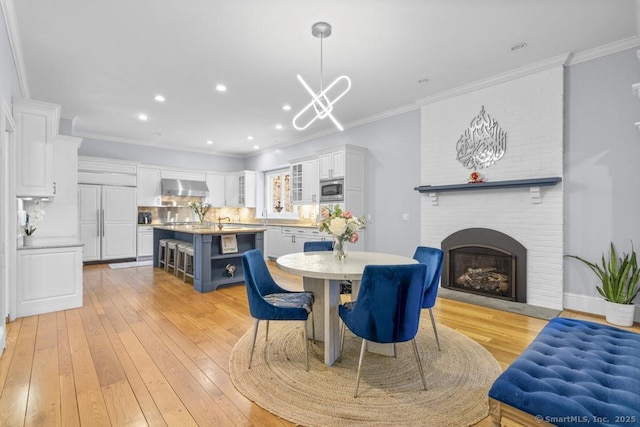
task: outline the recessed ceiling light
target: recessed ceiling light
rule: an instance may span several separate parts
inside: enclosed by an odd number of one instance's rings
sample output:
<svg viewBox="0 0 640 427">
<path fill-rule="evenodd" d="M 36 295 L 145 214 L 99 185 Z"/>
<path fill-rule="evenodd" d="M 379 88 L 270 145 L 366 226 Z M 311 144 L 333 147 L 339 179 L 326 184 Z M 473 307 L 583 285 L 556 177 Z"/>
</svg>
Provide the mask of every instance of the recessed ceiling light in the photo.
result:
<svg viewBox="0 0 640 427">
<path fill-rule="evenodd" d="M 521 42 L 511 47 L 511 50 L 514 51 L 525 48 L 529 45 L 525 42 Z"/>
<path fill-rule="evenodd" d="M 292 107 L 288 104 L 284 104 L 282 108 L 285 111 L 290 111 Z"/>
<path fill-rule="evenodd" d="M 146 121 L 148 120 L 148 116 L 144 114 L 138 114 L 137 118 L 141 121 Z"/>
<path fill-rule="evenodd" d="M 211 140 L 207 140 L 206 143 L 210 145 L 214 144 L 213 143 L 213 141 Z"/>
<path fill-rule="evenodd" d="M 165 101 L 165 97 L 161 95 L 157 95 L 153 98 L 158 102 L 163 102 Z"/>
<path fill-rule="evenodd" d="M 420 84 L 429 82 L 429 79 L 427 78 L 421 78 L 423 79 L 419 79 L 417 82 Z"/>
<path fill-rule="evenodd" d="M 250 135 L 246 138 L 249 140 L 253 140 L 254 138 L 254 137 Z"/>
<path fill-rule="evenodd" d="M 283 125 L 281 124 L 276 124 L 275 126 L 275 130 L 276 129 L 280 130 L 283 129 Z"/>
<path fill-rule="evenodd" d="M 254 150 L 258 150 L 260 147 L 257 145 L 255 145 L 253 146 Z"/>
<path fill-rule="evenodd" d="M 227 88 L 224 84 L 217 84 L 216 86 L 216 90 L 220 92 L 224 92 L 228 89 Z"/>
</svg>

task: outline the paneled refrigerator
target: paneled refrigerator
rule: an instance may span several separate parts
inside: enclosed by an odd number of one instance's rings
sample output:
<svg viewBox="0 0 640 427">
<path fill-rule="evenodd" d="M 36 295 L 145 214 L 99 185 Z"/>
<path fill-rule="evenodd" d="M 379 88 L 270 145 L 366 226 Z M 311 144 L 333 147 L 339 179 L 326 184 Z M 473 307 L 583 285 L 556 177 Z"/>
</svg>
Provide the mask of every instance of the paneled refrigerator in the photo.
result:
<svg viewBox="0 0 640 427">
<path fill-rule="evenodd" d="M 79 184 L 79 220 L 81 241 L 84 245 L 83 262 L 134 258 L 136 257 L 137 218 L 136 187 L 86 184 Z"/>
</svg>

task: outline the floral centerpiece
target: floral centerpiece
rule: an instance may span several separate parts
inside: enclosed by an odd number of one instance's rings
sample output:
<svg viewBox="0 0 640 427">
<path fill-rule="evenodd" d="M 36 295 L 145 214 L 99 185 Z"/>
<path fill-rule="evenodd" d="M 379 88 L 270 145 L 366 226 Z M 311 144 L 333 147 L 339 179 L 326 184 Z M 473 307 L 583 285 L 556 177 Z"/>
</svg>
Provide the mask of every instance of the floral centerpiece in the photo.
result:
<svg viewBox="0 0 640 427">
<path fill-rule="evenodd" d="M 26 239 L 30 238 L 35 232 L 38 224 L 45 214 L 46 213 L 43 208 L 40 201 L 36 200 L 27 208 L 25 212 L 24 221 L 22 224 L 22 228 L 24 235 Z"/>
<path fill-rule="evenodd" d="M 345 247 L 345 242 L 356 243 L 359 238 L 357 231 L 365 225 L 366 221 L 364 216 L 360 218 L 354 217 L 351 211 L 342 211 L 339 205 L 335 205 L 334 210 L 326 208 L 321 208 L 321 222 L 319 227 L 319 231 L 324 231 L 330 234 L 334 237 L 334 256 L 342 261 L 346 258 Z"/>
<path fill-rule="evenodd" d="M 194 212 L 198 217 L 200 224 L 202 224 L 208 211 L 211 207 L 211 205 L 207 202 L 191 202 L 190 201 L 189 206 Z"/>
</svg>

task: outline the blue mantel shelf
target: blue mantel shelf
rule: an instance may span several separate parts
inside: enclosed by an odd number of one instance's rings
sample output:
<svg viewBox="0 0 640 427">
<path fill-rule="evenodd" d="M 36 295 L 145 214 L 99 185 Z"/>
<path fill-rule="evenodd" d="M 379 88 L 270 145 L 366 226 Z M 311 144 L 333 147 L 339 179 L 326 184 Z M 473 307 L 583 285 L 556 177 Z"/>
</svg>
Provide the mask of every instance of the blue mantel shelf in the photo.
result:
<svg viewBox="0 0 640 427">
<path fill-rule="evenodd" d="M 540 197 L 539 188 L 546 186 L 554 186 L 563 179 L 560 177 L 547 177 L 543 178 L 539 178 L 516 180 L 476 183 L 455 184 L 443 185 L 424 185 L 413 188 L 421 193 L 427 193 L 431 196 L 433 204 L 437 206 L 437 193 L 444 192 L 481 190 L 496 189 L 512 188 L 529 187 L 532 195 L 533 203 L 540 203 Z"/>
</svg>

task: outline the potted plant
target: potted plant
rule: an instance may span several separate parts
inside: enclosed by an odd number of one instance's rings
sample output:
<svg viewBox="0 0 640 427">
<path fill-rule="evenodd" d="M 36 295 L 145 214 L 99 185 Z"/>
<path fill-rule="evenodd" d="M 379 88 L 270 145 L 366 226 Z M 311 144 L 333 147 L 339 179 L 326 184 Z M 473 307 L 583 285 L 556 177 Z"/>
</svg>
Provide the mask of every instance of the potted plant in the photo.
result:
<svg viewBox="0 0 640 427">
<path fill-rule="evenodd" d="M 613 243 L 611 243 L 609 256 L 602 255 L 601 264 L 596 264 L 577 256 L 568 255 L 583 262 L 597 275 L 601 282 L 601 286 L 596 286 L 598 293 L 605 298 L 605 314 L 607 322 L 621 326 L 632 326 L 635 312 L 635 305 L 633 301 L 640 291 L 638 284 L 640 277 L 636 254 L 632 243 L 632 249 L 630 254 L 623 253 L 621 259 L 617 254 Z"/>
</svg>

